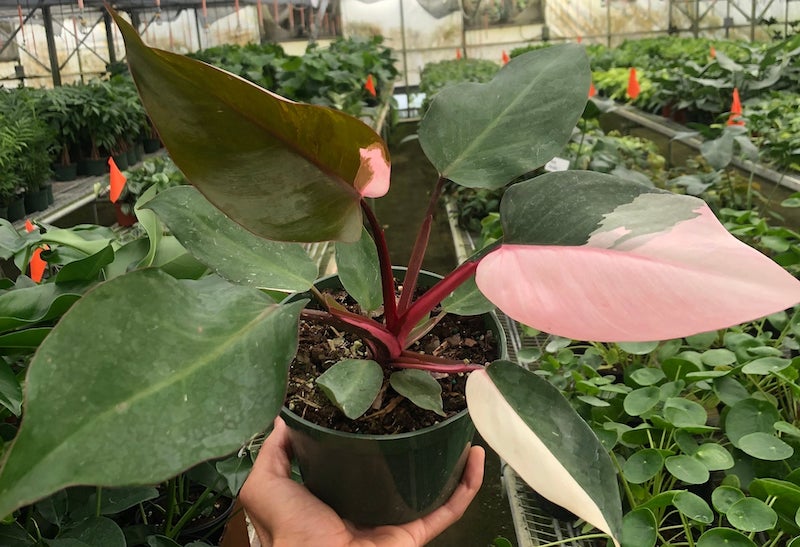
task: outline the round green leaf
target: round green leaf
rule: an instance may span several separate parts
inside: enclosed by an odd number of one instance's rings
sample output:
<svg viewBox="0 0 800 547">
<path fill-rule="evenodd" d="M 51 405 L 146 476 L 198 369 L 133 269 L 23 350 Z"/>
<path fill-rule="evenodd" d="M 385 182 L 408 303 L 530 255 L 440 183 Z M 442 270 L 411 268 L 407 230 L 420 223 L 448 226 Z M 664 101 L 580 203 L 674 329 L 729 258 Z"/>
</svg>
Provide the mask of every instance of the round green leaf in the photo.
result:
<svg viewBox="0 0 800 547">
<path fill-rule="evenodd" d="M 641 484 L 654 477 L 662 468 L 664 464 L 664 458 L 660 451 L 655 449 L 643 449 L 633 454 L 622 466 L 623 475 L 628 482 L 635 484 Z"/>
<path fill-rule="evenodd" d="M 772 461 L 779 461 L 791 457 L 794 452 L 792 447 L 773 434 L 761 432 L 754 432 L 741 437 L 738 442 L 741 450 L 751 456 L 758 459 Z"/>
<path fill-rule="evenodd" d="M 692 520 L 706 524 L 713 522 L 714 515 L 712 510 L 704 500 L 696 494 L 686 491 L 681 491 L 674 496 L 673 504 L 683 515 Z"/>
<path fill-rule="evenodd" d="M 700 404 L 688 399 L 676 397 L 667 400 L 664 404 L 664 416 L 673 426 L 679 427 L 706 426 L 707 414 L 705 409 Z"/>
<path fill-rule="evenodd" d="M 786 547 L 800 547 L 800 536 L 798 536 L 793 539 L 787 543 Z M 800 521 L 798 521 L 798 525 L 800 526 Z"/>
<path fill-rule="evenodd" d="M 105 517 L 92 517 L 81 522 L 74 527 L 67 530 L 59 536 L 59 539 L 74 539 L 88 546 L 119 547 L 126 547 L 126 541 L 122 530 L 117 523 L 110 519 Z"/>
<path fill-rule="evenodd" d="M 391 374 L 390 379 L 390 383 L 393 389 L 403 396 L 407 398 L 417 406 L 424 409 L 431 410 L 440 415 L 445 416 L 442 406 L 441 385 L 427 372 L 423 370 L 413 369 L 405 369 Z"/>
<path fill-rule="evenodd" d="M 591 406 L 596 407 L 606 407 L 611 406 L 609 402 L 594 396 L 588 395 L 578 395 L 577 399 Z"/>
<path fill-rule="evenodd" d="M 658 526 L 654 513 L 648 509 L 644 508 L 638 508 L 626 514 L 623 518 L 621 543 L 622 547 L 651 547 L 655 546 L 658 535 Z"/>
<path fill-rule="evenodd" d="M 699 445 L 692 434 L 684 430 L 680 429 L 674 432 L 674 440 L 681 452 L 687 455 L 693 455 L 699 449 Z"/>
<path fill-rule="evenodd" d="M 710 476 L 708 469 L 701 463 L 690 456 L 684 455 L 678 455 L 666 458 L 665 463 L 665 467 L 673 476 L 682 481 L 689 484 L 702 484 L 708 481 Z"/>
<path fill-rule="evenodd" d="M 621 342 L 617 343 L 620 349 L 629 354 L 634 355 L 645 355 L 650 353 L 658 347 L 659 343 L 660 342 L 655 341 L 651 342 Z"/>
<path fill-rule="evenodd" d="M 725 429 L 730 440 L 733 445 L 740 449 L 739 440 L 746 435 L 757 432 L 773 434 L 774 430 L 773 424 L 781 420 L 780 414 L 775 406 L 763 400 L 749 398 L 738 402 L 731 407 L 725 419 Z"/>
<path fill-rule="evenodd" d="M 705 443 L 700 446 L 692 456 L 699 461 L 710 471 L 717 471 L 729 469 L 734 466 L 734 461 L 733 457 L 727 449 L 720 445 L 715 443 Z"/>
<path fill-rule="evenodd" d="M 748 497 L 738 501 L 731 506 L 726 513 L 726 515 L 731 524 L 738 529 L 747 532 L 756 532 L 770 530 L 776 526 L 778 518 L 777 514 L 772 508 L 762 501 L 756 498 Z"/>
<path fill-rule="evenodd" d="M 670 357 L 662 362 L 661 367 L 667 377 L 672 380 L 677 380 L 685 377 L 687 373 L 699 371 L 698 365 L 689 360 L 678 357 Z"/>
<path fill-rule="evenodd" d="M 713 389 L 718 398 L 724 403 L 729 406 L 733 406 L 749 397 L 749 392 L 736 378 L 730 375 L 727 375 L 713 379 Z"/>
<path fill-rule="evenodd" d="M 646 367 L 633 371 L 630 375 L 631 379 L 641 386 L 650 386 L 658 383 L 667 377 L 661 369 L 652 367 Z"/>
<path fill-rule="evenodd" d="M 705 532 L 696 542 L 696 547 L 758 547 L 755 543 L 742 533 L 729 528 L 715 528 Z"/>
<path fill-rule="evenodd" d="M 383 368 L 376 362 L 371 360 L 345 359 L 332 366 L 316 379 L 317 383 L 333 403 L 350 419 L 356 419 L 365 413 L 373 403 L 381 388 L 383 381 Z"/>
<path fill-rule="evenodd" d="M 793 437 L 800 438 L 800 428 L 798 428 L 792 424 L 784 421 L 777 421 L 773 426 L 777 432 L 780 432 Z"/>
<path fill-rule="evenodd" d="M 727 349 L 721 348 L 716 349 L 711 349 L 707 350 L 701 354 L 702 361 L 706 365 L 712 367 L 732 364 L 736 362 L 736 357 L 735 353 Z"/>
<path fill-rule="evenodd" d="M 716 488 L 712 493 L 712 504 L 717 511 L 721 514 L 725 514 L 732 505 L 745 498 L 745 494 L 738 488 L 723 485 Z"/>
<path fill-rule="evenodd" d="M 717 338 L 718 334 L 717 331 L 710 331 L 685 337 L 687 344 L 691 347 L 697 349 L 705 349 L 711 346 Z"/>
<path fill-rule="evenodd" d="M 623 404 L 625 412 L 632 416 L 638 416 L 653 408 L 659 401 L 660 392 L 658 388 L 653 386 L 649 386 L 635 390 L 628 394 L 625 398 Z"/>
<path fill-rule="evenodd" d="M 791 365 L 791 360 L 777 357 L 762 357 L 746 364 L 742 367 L 742 371 L 746 374 L 761 375 L 768 375 L 783 370 Z"/>
</svg>

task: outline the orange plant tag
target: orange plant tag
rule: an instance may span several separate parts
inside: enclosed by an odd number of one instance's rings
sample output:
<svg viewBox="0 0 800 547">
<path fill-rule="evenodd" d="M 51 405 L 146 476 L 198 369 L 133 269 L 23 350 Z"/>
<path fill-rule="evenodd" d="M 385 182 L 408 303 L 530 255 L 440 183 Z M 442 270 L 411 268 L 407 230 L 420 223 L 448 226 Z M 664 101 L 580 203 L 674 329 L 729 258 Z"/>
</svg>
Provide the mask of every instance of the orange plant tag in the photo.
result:
<svg viewBox="0 0 800 547">
<path fill-rule="evenodd" d="M 42 248 L 37 248 L 33 253 L 29 262 L 30 274 L 31 279 L 36 283 L 40 283 L 43 277 L 47 264 L 41 257 Z M 44 250 L 49 249 L 45 244 Z"/>
<path fill-rule="evenodd" d="M 109 157 L 108 161 L 110 168 L 110 188 L 109 197 L 111 202 L 115 203 L 120 196 L 126 182 L 126 179 L 117 166 L 112 157 Z"/>
<path fill-rule="evenodd" d="M 738 88 L 734 88 L 733 93 L 729 119 L 728 120 L 727 125 L 744 125 L 744 121 L 740 119 L 742 115 L 742 108 L 739 95 Z"/>
<path fill-rule="evenodd" d="M 640 86 L 638 82 L 636 71 L 635 67 L 630 67 L 629 78 L 627 90 L 627 96 L 631 99 L 636 99 L 640 92 Z"/>
<path fill-rule="evenodd" d="M 26 232 L 30 233 L 31 232 L 35 229 L 35 227 L 32 222 L 28 219 L 26 219 L 25 224 L 25 226 Z"/>
<path fill-rule="evenodd" d="M 501 58 L 502 62 L 504 65 L 508 63 L 510 60 L 510 58 L 506 51 L 503 51 L 502 54 Z"/>
<path fill-rule="evenodd" d="M 590 84 L 588 95 L 590 98 L 595 96 L 597 93 L 596 89 L 592 81 Z"/>
<path fill-rule="evenodd" d="M 368 76 L 364 87 L 373 97 L 377 97 L 376 89 L 374 85 L 373 77 L 370 73 Z"/>
</svg>

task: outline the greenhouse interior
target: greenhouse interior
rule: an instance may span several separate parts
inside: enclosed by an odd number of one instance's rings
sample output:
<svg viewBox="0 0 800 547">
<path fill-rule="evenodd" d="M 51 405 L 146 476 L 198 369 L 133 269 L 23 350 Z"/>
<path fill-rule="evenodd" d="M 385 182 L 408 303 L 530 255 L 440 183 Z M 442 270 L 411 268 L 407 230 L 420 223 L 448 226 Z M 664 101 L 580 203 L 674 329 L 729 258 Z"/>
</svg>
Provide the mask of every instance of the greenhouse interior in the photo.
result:
<svg viewBox="0 0 800 547">
<path fill-rule="evenodd" d="M 800 547 L 800 1 L 783 0 L 0 0 L 0 547 L 333 547 L 363 545 L 457 547 Z"/>
</svg>

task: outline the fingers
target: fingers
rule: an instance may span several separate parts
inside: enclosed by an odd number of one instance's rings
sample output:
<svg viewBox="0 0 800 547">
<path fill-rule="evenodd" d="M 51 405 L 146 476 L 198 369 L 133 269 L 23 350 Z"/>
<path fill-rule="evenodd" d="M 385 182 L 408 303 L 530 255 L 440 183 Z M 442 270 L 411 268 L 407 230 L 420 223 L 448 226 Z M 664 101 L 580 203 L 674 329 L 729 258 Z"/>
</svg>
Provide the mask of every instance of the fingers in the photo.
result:
<svg viewBox="0 0 800 547">
<path fill-rule="evenodd" d="M 483 447 L 473 446 L 470 450 L 461 481 L 448 501 L 443 505 L 421 519 L 423 526 L 425 537 L 421 539 L 420 544 L 426 544 L 459 519 L 464 513 L 478 492 L 483 482 L 485 455 Z"/>
<path fill-rule="evenodd" d="M 279 417 L 275 419 L 273 430 L 265 440 L 258 454 L 248 478 L 242 488 L 241 496 L 248 497 L 251 486 L 273 478 L 289 478 L 291 473 L 291 448 L 288 433 L 288 428 L 283 420 Z"/>
</svg>

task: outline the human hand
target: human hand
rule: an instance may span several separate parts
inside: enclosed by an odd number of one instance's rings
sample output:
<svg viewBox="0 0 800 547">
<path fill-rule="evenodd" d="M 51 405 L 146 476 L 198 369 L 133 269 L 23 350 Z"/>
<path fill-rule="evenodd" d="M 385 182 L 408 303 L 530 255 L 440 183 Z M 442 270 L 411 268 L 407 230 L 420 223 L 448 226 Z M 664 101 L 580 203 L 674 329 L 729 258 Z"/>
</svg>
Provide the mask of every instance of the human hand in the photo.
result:
<svg viewBox="0 0 800 547">
<path fill-rule="evenodd" d="M 264 547 L 419 547 L 426 544 L 460 518 L 476 495 L 482 483 L 485 455 L 483 447 L 471 446 L 460 484 L 446 503 L 426 516 L 405 524 L 361 529 L 339 517 L 334 510 L 310 493 L 307 488 L 291 479 L 291 448 L 288 435 L 288 427 L 281 418 L 276 418 L 273 430 L 264 442 L 251 472 L 240 492 L 239 497 Z"/>
</svg>

